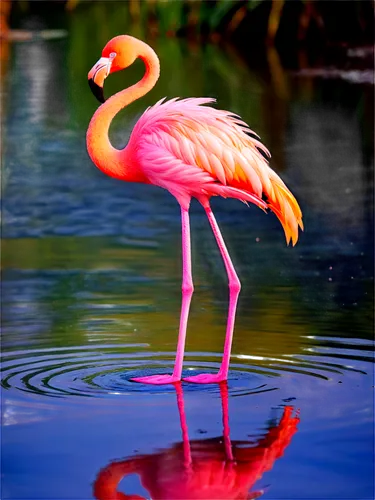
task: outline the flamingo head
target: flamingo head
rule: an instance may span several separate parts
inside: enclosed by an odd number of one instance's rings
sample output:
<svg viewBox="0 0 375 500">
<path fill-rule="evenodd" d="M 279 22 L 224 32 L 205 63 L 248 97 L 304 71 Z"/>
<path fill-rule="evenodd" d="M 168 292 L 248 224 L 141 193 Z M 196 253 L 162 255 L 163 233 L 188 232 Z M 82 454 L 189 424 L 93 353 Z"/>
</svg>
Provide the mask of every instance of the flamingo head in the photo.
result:
<svg viewBox="0 0 375 500">
<path fill-rule="evenodd" d="M 107 43 L 102 52 L 102 56 L 91 69 L 88 74 L 89 85 L 95 97 L 101 102 L 105 102 L 103 90 L 104 80 L 109 74 L 126 68 L 132 64 L 139 55 L 139 45 L 141 42 L 135 38 L 127 35 L 121 35 L 112 39 Z"/>
</svg>

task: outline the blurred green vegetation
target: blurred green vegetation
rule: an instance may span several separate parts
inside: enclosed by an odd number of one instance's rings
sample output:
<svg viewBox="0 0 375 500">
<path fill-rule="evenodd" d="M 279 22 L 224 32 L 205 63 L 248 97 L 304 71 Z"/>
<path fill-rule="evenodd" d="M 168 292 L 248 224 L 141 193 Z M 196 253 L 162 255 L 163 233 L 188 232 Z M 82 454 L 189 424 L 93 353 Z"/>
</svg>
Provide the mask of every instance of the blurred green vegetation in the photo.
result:
<svg viewBox="0 0 375 500">
<path fill-rule="evenodd" d="M 289 43 L 307 41 L 314 43 L 325 42 L 373 43 L 373 29 L 374 3 L 370 0 L 361 0 L 340 2 L 323 0 L 130 0 L 123 1 L 73 0 L 42 1 L 22 0 L 2 0 L 6 4 L 12 3 L 11 26 L 19 17 L 34 13 L 53 15 L 64 9 L 73 15 L 78 11 L 90 7 L 89 3 L 103 3 L 109 7 L 113 15 L 123 19 L 130 18 L 131 24 L 137 26 L 140 33 L 152 36 L 161 35 L 175 35 L 193 38 L 208 38 L 213 41 L 233 38 L 239 43 L 248 45 L 247 49 L 251 51 L 251 44 L 265 42 L 271 45 L 278 38 L 280 43 Z M 5 11 L 10 10 L 4 8 L 3 18 L 9 15 Z M 97 21 L 105 25 L 103 17 Z"/>
</svg>

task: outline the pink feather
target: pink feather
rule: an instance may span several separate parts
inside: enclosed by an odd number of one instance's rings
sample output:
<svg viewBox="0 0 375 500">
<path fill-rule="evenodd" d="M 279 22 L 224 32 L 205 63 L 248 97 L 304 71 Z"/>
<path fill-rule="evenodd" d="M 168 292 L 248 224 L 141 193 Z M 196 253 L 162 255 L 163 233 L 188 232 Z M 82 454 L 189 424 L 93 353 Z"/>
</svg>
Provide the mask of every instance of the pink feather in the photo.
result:
<svg viewBox="0 0 375 500">
<path fill-rule="evenodd" d="M 302 227 L 300 210 L 293 196 L 282 181 L 269 166 L 265 158 L 270 156 L 269 151 L 254 135 L 245 122 L 232 113 L 203 105 L 214 102 L 213 98 L 191 98 L 179 100 L 175 98 L 168 101 L 162 99 L 143 113 L 133 130 L 124 154 L 136 161 L 147 181 L 170 191 L 182 205 L 187 205 L 191 197 L 195 197 L 204 202 L 212 196 L 230 197 L 253 203 L 262 209 L 271 208 L 280 220 L 284 228 L 287 240 L 292 239 L 294 244 L 298 237 L 298 226 Z M 267 202 L 262 200 L 262 193 L 266 198 Z"/>
</svg>

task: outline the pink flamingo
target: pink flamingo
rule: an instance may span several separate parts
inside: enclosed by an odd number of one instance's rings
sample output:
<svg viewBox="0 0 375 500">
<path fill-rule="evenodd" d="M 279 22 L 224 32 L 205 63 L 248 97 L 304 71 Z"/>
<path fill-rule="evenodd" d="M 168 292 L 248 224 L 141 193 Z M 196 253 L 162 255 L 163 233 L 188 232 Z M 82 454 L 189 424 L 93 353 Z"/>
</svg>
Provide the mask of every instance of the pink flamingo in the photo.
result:
<svg viewBox="0 0 375 500">
<path fill-rule="evenodd" d="M 218 374 L 201 374 L 185 378 L 188 382 L 205 383 L 219 382 L 227 379 L 237 303 L 241 285 L 210 206 L 210 197 L 215 196 L 229 197 L 253 203 L 265 211 L 268 207 L 276 214 L 284 229 L 287 243 L 296 244 L 298 237 L 298 226 L 303 229 L 302 214 L 297 202 L 282 180 L 268 165 L 269 152 L 257 137 L 239 117 L 229 112 L 202 105 L 214 102 L 212 98 L 198 98 L 162 100 L 146 110 L 136 124 L 126 147 L 121 150 L 114 148 L 109 141 L 108 132 L 112 119 L 120 110 L 152 89 L 159 78 L 159 60 L 152 48 L 145 43 L 131 36 L 123 35 L 111 39 L 104 48 L 101 57 L 88 74 L 90 88 L 102 104 L 92 117 L 87 133 L 87 146 L 90 157 L 97 167 L 108 175 L 125 181 L 152 184 L 167 189 L 177 200 L 181 207 L 183 272 L 182 287 L 182 301 L 176 357 L 172 375 L 156 375 L 134 378 L 139 382 L 154 384 L 174 383 L 181 380 L 188 316 L 193 290 L 190 241 L 189 208 L 191 198 L 195 197 L 202 205 L 207 215 L 223 259 L 229 280 L 229 308 L 223 356 Z M 138 57 L 144 62 L 146 69 L 144 76 L 138 83 L 112 96 L 105 102 L 103 91 L 104 80 L 111 73 L 129 67 Z"/>
<path fill-rule="evenodd" d="M 99 500 L 145 500 L 140 495 L 127 495 L 116 490 L 120 482 L 126 475 L 138 474 L 142 484 L 152 499 L 218 499 L 256 499 L 264 493 L 264 489 L 248 493 L 258 479 L 267 471 L 272 469 L 274 462 L 283 455 L 297 429 L 299 421 L 298 411 L 295 416 L 292 406 L 286 406 L 278 424 L 270 427 L 266 435 L 259 438 L 256 443 L 249 441 L 231 441 L 229 433 L 228 392 L 226 382 L 221 382 L 220 387 L 223 421 L 223 436 L 209 439 L 189 441 L 181 383 L 175 383 L 182 434 L 182 442 L 176 444 L 167 449 L 151 454 L 132 457 L 119 461 L 114 461 L 100 471 L 94 484 L 94 496 Z"/>
</svg>

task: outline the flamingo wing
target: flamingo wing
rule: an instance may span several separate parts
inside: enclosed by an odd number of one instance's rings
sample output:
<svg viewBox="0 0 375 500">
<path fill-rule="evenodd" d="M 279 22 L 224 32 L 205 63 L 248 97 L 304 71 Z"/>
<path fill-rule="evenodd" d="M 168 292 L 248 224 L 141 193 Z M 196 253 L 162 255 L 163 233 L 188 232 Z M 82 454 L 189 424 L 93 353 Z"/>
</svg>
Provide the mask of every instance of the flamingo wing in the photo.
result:
<svg viewBox="0 0 375 500">
<path fill-rule="evenodd" d="M 291 239 L 294 246 L 298 238 L 298 226 L 303 229 L 301 211 L 295 198 L 277 174 L 269 167 L 267 159 L 270 155 L 267 149 L 258 138 L 239 117 L 229 112 L 202 105 L 211 103 L 215 99 L 207 98 L 190 98 L 181 100 L 173 99 L 166 102 L 160 101 L 143 114 L 134 129 L 129 142 L 129 147 L 136 146 L 138 160 L 145 174 L 152 183 L 164 187 L 176 195 L 186 194 L 197 197 L 217 195 L 232 197 L 251 202 L 262 208 L 269 207 L 279 219 L 284 229 L 288 244 Z"/>
</svg>

